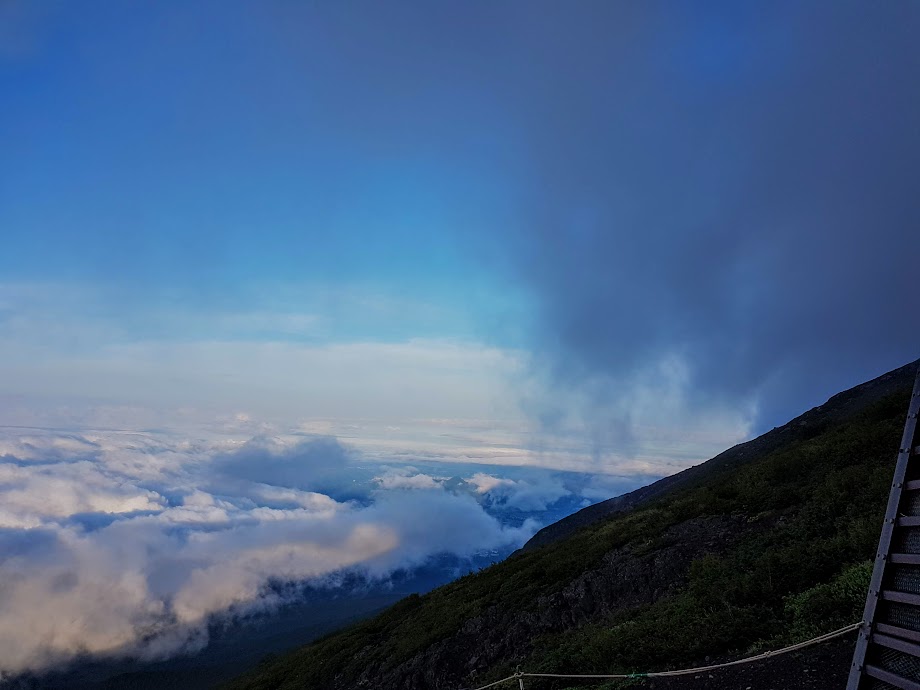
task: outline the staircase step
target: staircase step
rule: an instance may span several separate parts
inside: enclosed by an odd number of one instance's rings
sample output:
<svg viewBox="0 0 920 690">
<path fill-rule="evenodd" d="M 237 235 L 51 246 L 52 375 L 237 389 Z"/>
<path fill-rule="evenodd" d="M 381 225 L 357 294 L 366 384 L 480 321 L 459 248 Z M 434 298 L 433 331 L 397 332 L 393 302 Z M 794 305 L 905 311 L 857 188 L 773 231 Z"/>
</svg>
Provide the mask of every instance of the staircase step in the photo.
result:
<svg viewBox="0 0 920 690">
<path fill-rule="evenodd" d="M 920 595 L 890 590 L 883 590 L 881 593 L 881 598 L 885 600 L 914 605 L 916 606 L 920 606 Z"/>
<path fill-rule="evenodd" d="M 888 635 L 875 632 L 872 636 L 872 642 L 879 645 L 916 657 L 920 657 L 920 645 L 915 643 Z"/>
<path fill-rule="evenodd" d="M 920 643 L 920 631 L 916 631 L 881 622 L 874 625 L 874 630 L 879 633 L 892 636 L 915 641 Z"/>
<path fill-rule="evenodd" d="M 880 680 L 903 690 L 920 690 L 920 683 L 899 676 L 883 669 L 868 664 L 864 669 L 865 674 L 878 680 Z"/>
</svg>

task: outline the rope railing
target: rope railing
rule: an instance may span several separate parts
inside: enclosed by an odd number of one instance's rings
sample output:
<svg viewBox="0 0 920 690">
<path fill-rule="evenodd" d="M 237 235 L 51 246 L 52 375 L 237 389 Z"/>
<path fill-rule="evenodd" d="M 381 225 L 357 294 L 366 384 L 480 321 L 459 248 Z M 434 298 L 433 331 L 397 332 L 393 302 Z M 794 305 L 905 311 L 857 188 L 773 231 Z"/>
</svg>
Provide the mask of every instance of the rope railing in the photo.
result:
<svg viewBox="0 0 920 690">
<path fill-rule="evenodd" d="M 859 628 L 862 622 L 851 624 L 800 643 L 737 660 L 712 665 L 667 671 L 636 673 L 604 674 L 569 674 L 517 672 L 511 676 L 468 690 L 485 690 L 509 682 L 518 681 L 521 688 L 523 688 L 523 678 L 594 679 L 598 680 L 670 677 L 702 673 L 718 669 L 750 663 L 792 652 L 842 636 Z"/>
</svg>

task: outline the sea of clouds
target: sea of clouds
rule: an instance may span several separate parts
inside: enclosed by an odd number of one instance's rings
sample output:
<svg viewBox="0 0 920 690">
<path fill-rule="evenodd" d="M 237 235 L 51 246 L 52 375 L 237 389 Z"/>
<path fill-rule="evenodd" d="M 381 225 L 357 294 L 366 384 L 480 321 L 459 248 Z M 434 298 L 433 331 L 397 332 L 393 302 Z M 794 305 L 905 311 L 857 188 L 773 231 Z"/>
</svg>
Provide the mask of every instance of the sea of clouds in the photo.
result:
<svg viewBox="0 0 920 690">
<path fill-rule="evenodd" d="M 394 571 L 421 565 L 441 553 L 467 558 L 490 551 L 503 556 L 524 543 L 544 522 L 552 505 L 565 513 L 627 487 L 618 479 L 513 468 L 497 473 L 494 466 L 386 463 L 330 436 L 316 435 L 197 438 L 163 431 L 63 431 L 5 428 L 0 435 L 0 671 L 6 675 L 55 667 L 77 658 L 134 657 L 145 661 L 198 651 L 208 644 L 209 621 L 264 613 L 284 604 L 295 588 L 277 587 L 278 583 L 321 582 L 346 570 L 382 582 Z"/>
</svg>

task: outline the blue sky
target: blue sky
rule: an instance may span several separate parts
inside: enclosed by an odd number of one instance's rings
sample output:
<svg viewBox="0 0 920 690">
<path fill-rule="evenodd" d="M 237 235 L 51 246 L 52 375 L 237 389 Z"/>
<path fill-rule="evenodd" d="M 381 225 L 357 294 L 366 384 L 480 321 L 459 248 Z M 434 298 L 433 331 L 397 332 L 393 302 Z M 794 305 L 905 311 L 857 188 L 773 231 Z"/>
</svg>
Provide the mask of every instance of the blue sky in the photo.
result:
<svg viewBox="0 0 920 690">
<path fill-rule="evenodd" d="M 322 46 L 338 17 L 280 7 L 247 7 L 231 4 L 129 9 L 56 6 L 7 10 L 20 24 L 24 44 L 4 57 L 4 87 L 13 95 L 0 120 L 6 138 L 1 222 L 10 243 L 1 267 L 8 280 L 85 281 L 116 293 L 118 302 L 148 305 L 195 302 L 207 310 L 271 305 L 291 309 L 266 293 L 284 285 L 348 286 L 397 297 L 425 293 L 438 303 L 463 311 L 470 302 L 488 303 L 496 291 L 483 268 L 489 257 L 468 251 L 470 235 L 501 231 L 504 186 L 499 172 L 473 160 L 460 136 L 445 143 L 443 132 L 470 129 L 471 107 L 458 112 L 450 102 L 433 106 L 424 84 L 408 97 L 377 86 L 367 66 L 375 51 Z M 499 123 L 480 134 L 489 138 L 490 159 L 500 166 Z M 293 35 L 283 13 L 292 11 L 303 32 Z M 418 128 L 433 118 L 441 124 L 436 132 Z M 412 334 L 426 325 L 407 325 Z"/>
<path fill-rule="evenodd" d="M 724 428 L 710 450 L 793 416 L 835 392 L 915 357 L 914 327 L 884 337 L 907 299 L 904 261 L 918 242 L 909 230 L 918 218 L 911 152 L 918 150 L 915 50 L 916 4 L 896 1 L 874 9 L 860 3 L 684 4 L 530 3 L 417 4 L 204 2 L 152 6 L 12 2 L 4 4 L 0 52 L 2 158 L 0 162 L 0 321 L 7 395 L 20 406 L 122 405 L 265 416 L 265 423 L 316 416 L 494 418 L 555 434 L 582 430 L 587 455 L 640 453 L 646 398 L 666 398 L 676 428 Z"/>
<path fill-rule="evenodd" d="M 0 191 L 0 222 L 6 247 L 0 259 L 8 362 L 16 362 L 6 392 L 52 406 L 55 399 L 86 397 L 89 404 L 258 410 L 263 416 L 471 416 L 494 415 L 496 362 L 516 357 L 497 350 L 519 346 L 524 295 L 492 270 L 499 259 L 484 238 L 501 233 L 510 216 L 506 195 L 513 183 L 501 170 L 507 138 L 486 99 L 468 101 L 472 85 L 444 84 L 435 70 L 420 83 L 384 64 L 395 42 L 374 26 L 374 8 L 363 21 L 340 9 L 230 4 L 137 8 L 6 5 L 10 27 L 3 56 L 3 89 L 14 96 L 0 117 L 6 145 Z M 251 367 L 266 381 L 223 382 Z M 305 394 L 279 393 L 279 378 L 288 378 Z M 362 349 L 363 367 L 354 368 L 346 348 Z M 503 416 L 516 415 L 512 399 L 503 393 Z M 299 349 L 311 348 L 310 364 L 295 363 Z M 477 383 L 458 382 L 458 371 Z"/>
</svg>

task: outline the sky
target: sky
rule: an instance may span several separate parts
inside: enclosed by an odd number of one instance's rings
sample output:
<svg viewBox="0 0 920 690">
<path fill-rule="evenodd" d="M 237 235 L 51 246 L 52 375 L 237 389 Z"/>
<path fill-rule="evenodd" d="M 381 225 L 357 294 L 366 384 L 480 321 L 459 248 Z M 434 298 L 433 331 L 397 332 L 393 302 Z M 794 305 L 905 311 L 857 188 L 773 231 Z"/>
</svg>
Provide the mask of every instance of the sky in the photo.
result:
<svg viewBox="0 0 920 690">
<path fill-rule="evenodd" d="M 0 414 L 5 448 L 0 465 L 0 570 L 18 573 L 18 601 L 72 607 L 74 625 L 47 648 L 48 630 L 37 630 L 0 663 L 0 671 L 45 665 L 72 656 L 93 626 L 82 583 L 118 582 L 124 595 L 92 652 L 137 651 L 138 639 L 158 639 L 171 654 L 200 634 L 202 620 L 235 602 L 266 602 L 260 583 L 271 577 L 307 578 L 358 565 L 380 573 L 447 548 L 442 535 L 413 533 L 411 524 L 452 507 L 468 541 L 514 548 L 540 524 L 509 526 L 489 495 L 536 506 L 598 500 L 685 468 L 816 406 L 831 395 L 917 358 L 920 326 L 913 274 L 920 248 L 920 52 L 917 2 L 614 2 L 316 3 L 223 1 L 155 4 L 2 0 L 0 10 Z M 182 609 L 197 585 L 232 562 L 247 564 L 226 583 L 225 598 Z M 317 480 L 317 466 L 364 487 L 356 495 Z M 285 519 L 287 547 L 263 542 L 267 521 Z M 450 475 L 484 488 L 459 495 L 444 488 Z M 145 553 L 118 557 L 124 543 L 148 544 Z"/>
</svg>

